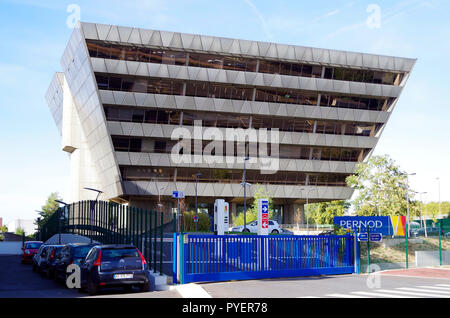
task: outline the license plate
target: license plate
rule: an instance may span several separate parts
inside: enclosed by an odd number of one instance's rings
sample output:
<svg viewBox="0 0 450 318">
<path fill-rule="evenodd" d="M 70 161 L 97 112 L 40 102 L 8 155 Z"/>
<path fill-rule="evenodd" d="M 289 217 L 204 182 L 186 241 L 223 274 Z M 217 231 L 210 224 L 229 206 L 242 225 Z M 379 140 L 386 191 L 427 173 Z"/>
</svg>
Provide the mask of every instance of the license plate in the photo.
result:
<svg viewBox="0 0 450 318">
<path fill-rule="evenodd" d="M 115 279 L 131 279 L 133 278 L 133 274 L 114 274 L 113 277 Z"/>
</svg>

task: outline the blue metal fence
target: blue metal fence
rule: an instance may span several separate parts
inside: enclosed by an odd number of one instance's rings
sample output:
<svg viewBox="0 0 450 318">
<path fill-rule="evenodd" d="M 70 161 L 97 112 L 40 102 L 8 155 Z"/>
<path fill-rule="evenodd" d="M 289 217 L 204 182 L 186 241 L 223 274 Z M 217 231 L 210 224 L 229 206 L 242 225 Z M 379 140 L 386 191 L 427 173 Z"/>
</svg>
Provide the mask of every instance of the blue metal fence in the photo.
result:
<svg viewBox="0 0 450 318">
<path fill-rule="evenodd" d="M 174 282 L 182 283 L 216 281 L 239 280 L 265 278 L 340 274 L 353 273 L 355 269 L 354 237 L 349 235 L 345 236 L 263 236 L 231 235 L 219 236 L 178 234 L 174 233 L 174 260 L 173 264 Z"/>
</svg>

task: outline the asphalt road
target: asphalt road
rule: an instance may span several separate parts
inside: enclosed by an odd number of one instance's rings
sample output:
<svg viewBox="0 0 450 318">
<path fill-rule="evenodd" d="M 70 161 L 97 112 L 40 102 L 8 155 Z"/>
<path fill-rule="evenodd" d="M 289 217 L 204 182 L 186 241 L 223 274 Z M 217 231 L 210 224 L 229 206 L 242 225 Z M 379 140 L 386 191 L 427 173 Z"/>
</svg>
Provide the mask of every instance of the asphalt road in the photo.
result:
<svg viewBox="0 0 450 318">
<path fill-rule="evenodd" d="M 408 272 L 406 277 L 405 272 L 395 271 L 381 275 L 348 275 L 257 280 L 208 283 L 198 284 L 189 286 L 185 285 L 184 293 L 175 289 L 164 291 L 155 291 L 141 294 L 137 289 L 128 294 L 121 289 L 111 289 L 102 291 L 94 298 L 175 298 L 188 297 L 235 298 L 316 298 L 354 298 L 358 297 L 379 298 L 405 297 L 424 298 L 450 298 L 450 269 L 430 270 L 422 269 Z M 31 265 L 20 263 L 19 256 L 0 256 L 0 298 L 77 298 L 82 297 L 91 298 L 86 294 L 78 292 L 54 281 L 32 272 Z"/>
<path fill-rule="evenodd" d="M 417 298 L 442 298 L 446 297 L 450 298 L 450 279 L 399 276 L 374 274 L 370 275 L 365 274 L 361 275 L 346 275 L 277 279 L 226 282 L 222 283 L 201 284 L 204 290 L 214 298 L 313 298 L 317 297 L 322 298 L 358 298 L 362 297 L 375 298 L 406 298 L 410 297 Z"/>
<path fill-rule="evenodd" d="M 0 256 L 0 298 L 74 298 L 85 297 L 89 298 L 96 297 L 100 298 L 105 297 L 112 298 L 116 297 L 129 298 L 166 298 L 181 297 L 176 291 L 157 291 L 144 293 L 140 293 L 137 289 L 130 293 L 126 293 L 121 289 L 111 289 L 100 291 L 98 295 L 94 296 L 89 296 L 84 293 L 80 293 L 76 290 L 67 288 L 65 285 L 58 283 L 39 274 L 33 273 L 31 264 L 21 264 L 19 256 Z"/>
</svg>

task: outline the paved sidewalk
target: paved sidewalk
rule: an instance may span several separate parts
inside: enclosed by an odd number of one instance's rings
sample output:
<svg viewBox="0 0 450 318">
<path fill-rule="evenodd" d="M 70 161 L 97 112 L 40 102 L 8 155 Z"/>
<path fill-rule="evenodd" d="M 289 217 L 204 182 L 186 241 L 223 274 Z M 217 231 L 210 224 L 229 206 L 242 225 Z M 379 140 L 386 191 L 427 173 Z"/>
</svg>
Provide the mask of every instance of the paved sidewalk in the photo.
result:
<svg viewBox="0 0 450 318">
<path fill-rule="evenodd" d="M 384 275 L 399 276 L 412 277 L 425 278 L 448 279 L 450 279 L 450 268 L 416 268 L 414 269 L 389 270 L 380 272 L 380 274 Z"/>
</svg>

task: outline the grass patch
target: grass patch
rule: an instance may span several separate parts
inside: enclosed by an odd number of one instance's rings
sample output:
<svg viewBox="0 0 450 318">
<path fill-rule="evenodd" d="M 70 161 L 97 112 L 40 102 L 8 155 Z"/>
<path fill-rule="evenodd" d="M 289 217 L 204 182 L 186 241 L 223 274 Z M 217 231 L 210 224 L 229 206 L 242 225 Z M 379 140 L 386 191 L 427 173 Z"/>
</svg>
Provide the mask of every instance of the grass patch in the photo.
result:
<svg viewBox="0 0 450 318">
<path fill-rule="evenodd" d="M 370 242 L 370 263 L 397 263 L 406 262 L 406 243 L 404 239 L 399 244 L 392 246 L 385 247 L 383 243 L 378 243 Z M 439 237 L 430 237 L 428 238 L 419 238 L 424 241 L 421 243 L 414 243 L 409 240 L 408 243 L 408 263 L 415 263 L 415 251 L 439 251 Z M 361 262 L 363 263 L 367 262 L 367 245 L 365 242 L 360 244 L 360 252 Z M 447 239 L 442 238 L 441 245 L 442 243 L 442 251 L 450 250 L 450 239 L 446 238 Z M 384 240 L 388 242 L 388 239 Z"/>
</svg>

